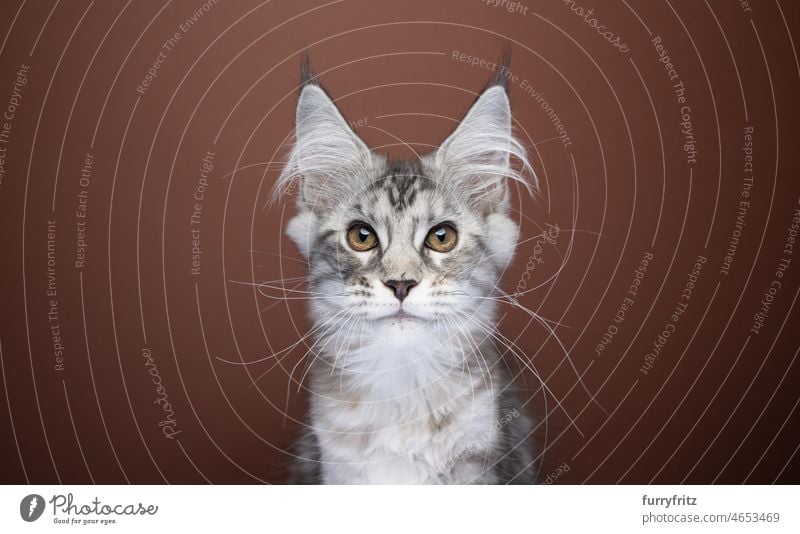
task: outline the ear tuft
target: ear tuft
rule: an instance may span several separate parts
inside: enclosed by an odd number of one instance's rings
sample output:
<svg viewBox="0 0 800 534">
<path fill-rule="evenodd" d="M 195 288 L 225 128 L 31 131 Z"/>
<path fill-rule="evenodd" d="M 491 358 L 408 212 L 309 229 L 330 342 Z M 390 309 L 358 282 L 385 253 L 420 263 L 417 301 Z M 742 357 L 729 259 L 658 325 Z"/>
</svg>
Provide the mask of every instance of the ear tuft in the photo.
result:
<svg viewBox="0 0 800 534">
<path fill-rule="evenodd" d="M 301 82 L 300 87 L 301 93 L 303 88 L 308 85 L 319 85 L 316 74 L 313 68 L 308 51 L 305 51 L 301 62 Z"/>
<path fill-rule="evenodd" d="M 504 42 L 500 61 L 497 62 L 498 68 L 495 69 L 494 74 L 485 88 L 484 91 L 493 86 L 501 86 L 508 94 L 509 86 L 509 79 L 511 75 L 511 48 L 510 43 Z"/>
</svg>

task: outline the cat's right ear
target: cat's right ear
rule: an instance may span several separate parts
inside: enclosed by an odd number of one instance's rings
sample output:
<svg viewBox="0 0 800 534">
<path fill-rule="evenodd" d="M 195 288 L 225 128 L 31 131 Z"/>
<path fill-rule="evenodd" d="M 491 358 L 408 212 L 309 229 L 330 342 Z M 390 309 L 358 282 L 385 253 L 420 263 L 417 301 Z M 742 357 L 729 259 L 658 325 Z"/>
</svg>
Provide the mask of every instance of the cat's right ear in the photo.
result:
<svg viewBox="0 0 800 534">
<path fill-rule="evenodd" d="M 362 176 L 367 176 L 373 157 L 368 147 L 353 131 L 332 100 L 310 72 L 310 68 L 304 67 L 304 79 L 296 110 L 295 141 L 277 186 L 278 192 L 288 189 L 295 183 L 299 186 L 297 200 L 299 209 L 324 210 L 343 201 L 346 196 L 352 194 L 354 183 Z"/>
</svg>

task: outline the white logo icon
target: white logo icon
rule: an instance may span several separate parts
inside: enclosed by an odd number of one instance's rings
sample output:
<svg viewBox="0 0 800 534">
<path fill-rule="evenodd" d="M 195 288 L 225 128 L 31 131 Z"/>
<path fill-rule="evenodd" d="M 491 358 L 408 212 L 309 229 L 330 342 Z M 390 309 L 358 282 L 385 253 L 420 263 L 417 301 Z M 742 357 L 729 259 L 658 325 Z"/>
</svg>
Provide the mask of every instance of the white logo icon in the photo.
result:
<svg viewBox="0 0 800 534">
<path fill-rule="evenodd" d="M 27 522 L 32 522 L 37 520 L 43 513 L 45 506 L 45 502 L 42 496 L 36 494 L 32 494 L 23 498 L 20 504 L 20 514 L 23 520 Z"/>
</svg>

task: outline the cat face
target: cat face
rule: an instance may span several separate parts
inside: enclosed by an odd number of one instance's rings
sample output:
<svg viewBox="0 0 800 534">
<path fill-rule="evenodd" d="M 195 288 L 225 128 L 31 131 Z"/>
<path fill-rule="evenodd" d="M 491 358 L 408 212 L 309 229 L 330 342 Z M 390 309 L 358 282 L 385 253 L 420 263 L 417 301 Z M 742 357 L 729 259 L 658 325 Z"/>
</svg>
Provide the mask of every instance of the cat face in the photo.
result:
<svg viewBox="0 0 800 534">
<path fill-rule="evenodd" d="M 392 162 L 373 152 L 356 136 L 322 88 L 311 82 L 304 86 L 298 103 L 296 141 L 279 185 L 299 180 L 298 213 L 290 222 L 286 231 L 308 260 L 311 311 L 316 323 L 349 321 L 362 337 L 366 329 L 370 337 L 401 335 L 411 330 L 485 330 L 495 308 L 492 299 L 501 275 L 514 253 L 518 228 L 508 215 L 508 178 L 527 184 L 520 173 L 511 168 L 510 157 L 515 156 L 529 170 L 524 149 L 512 136 L 510 107 L 504 87 L 492 85 L 478 98 L 452 135 L 435 151 L 414 161 Z"/>
</svg>

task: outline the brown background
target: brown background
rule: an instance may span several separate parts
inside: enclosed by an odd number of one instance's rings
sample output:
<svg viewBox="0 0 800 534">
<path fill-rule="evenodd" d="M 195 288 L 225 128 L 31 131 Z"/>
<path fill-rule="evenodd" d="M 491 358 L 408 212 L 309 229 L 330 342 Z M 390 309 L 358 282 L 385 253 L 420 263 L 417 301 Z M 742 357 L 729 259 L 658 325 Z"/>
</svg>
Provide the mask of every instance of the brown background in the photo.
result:
<svg viewBox="0 0 800 534">
<path fill-rule="evenodd" d="M 545 400 L 533 374 L 523 376 L 534 410 L 546 416 L 536 433 L 542 479 L 560 483 L 799 482 L 798 389 L 800 257 L 793 256 L 760 333 L 749 331 L 777 269 L 800 193 L 798 145 L 800 70 L 795 48 L 800 10 L 794 1 L 760 2 L 748 12 L 735 1 L 577 2 L 631 48 L 626 54 L 611 45 L 562 1 L 527 1 L 514 10 L 475 1 L 219 1 L 184 32 L 179 28 L 201 5 L 200 0 L 166 2 L 3 1 L 0 25 L 0 110 L 6 111 L 19 67 L 30 66 L 20 105 L 12 118 L 0 194 L 0 358 L 4 391 L 0 398 L 0 482 L 280 483 L 288 446 L 304 411 L 304 393 L 288 375 L 304 353 L 303 345 L 247 367 L 223 362 L 260 360 L 291 346 L 309 327 L 302 302 L 237 282 L 261 282 L 301 275 L 303 266 L 281 231 L 293 202 L 266 205 L 291 133 L 300 53 L 307 46 L 324 83 L 366 142 L 401 157 L 427 148 L 440 142 L 490 76 L 489 70 L 453 59 L 454 50 L 493 62 L 506 38 L 513 46 L 515 119 L 543 185 L 539 199 L 520 197 L 523 239 L 535 236 L 546 222 L 561 228 L 556 244 L 543 249 L 520 303 L 553 322 L 558 340 L 522 310 L 505 305 L 501 328 L 529 357 L 553 394 Z M 752 202 L 728 276 L 719 272 L 735 226 L 744 170 L 743 130 L 754 127 Z M 680 106 L 651 40 L 659 35 L 684 85 L 698 153 L 692 165 L 683 150 Z M 684 313 L 647 376 L 639 368 L 674 310 L 697 256 L 708 258 Z M 201 274 L 191 274 L 193 197 L 207 151 L 215 153 L 200 224 Z M 633 307 L 605 351 L 595 354 L 646 252 L 654 254 Z M 142 350 L 150 350 L 181 433 L 167 440 L 158 424 L 164 417 Z M 88 191 L 86 267 L 76 269 L 77 209 L 81 189 Z M 48 320 L 48 219 L 54 219 L 56 320 Z M 530 240 L 522 244 L 504 281 L 512 292 L 535 248 Z M 144 94 L 136 92 L 167 38 L 182 33 Z M 542 104 L 524 91 L 523 79 L 543 96 L 573 141 L 565 148 Z M 58 325 L 63 338 L 63 370 L 57 370 L 51 327 Z M 87 152 L 95 157 L 89 186 L 78 182 Z"/>
</svg>

